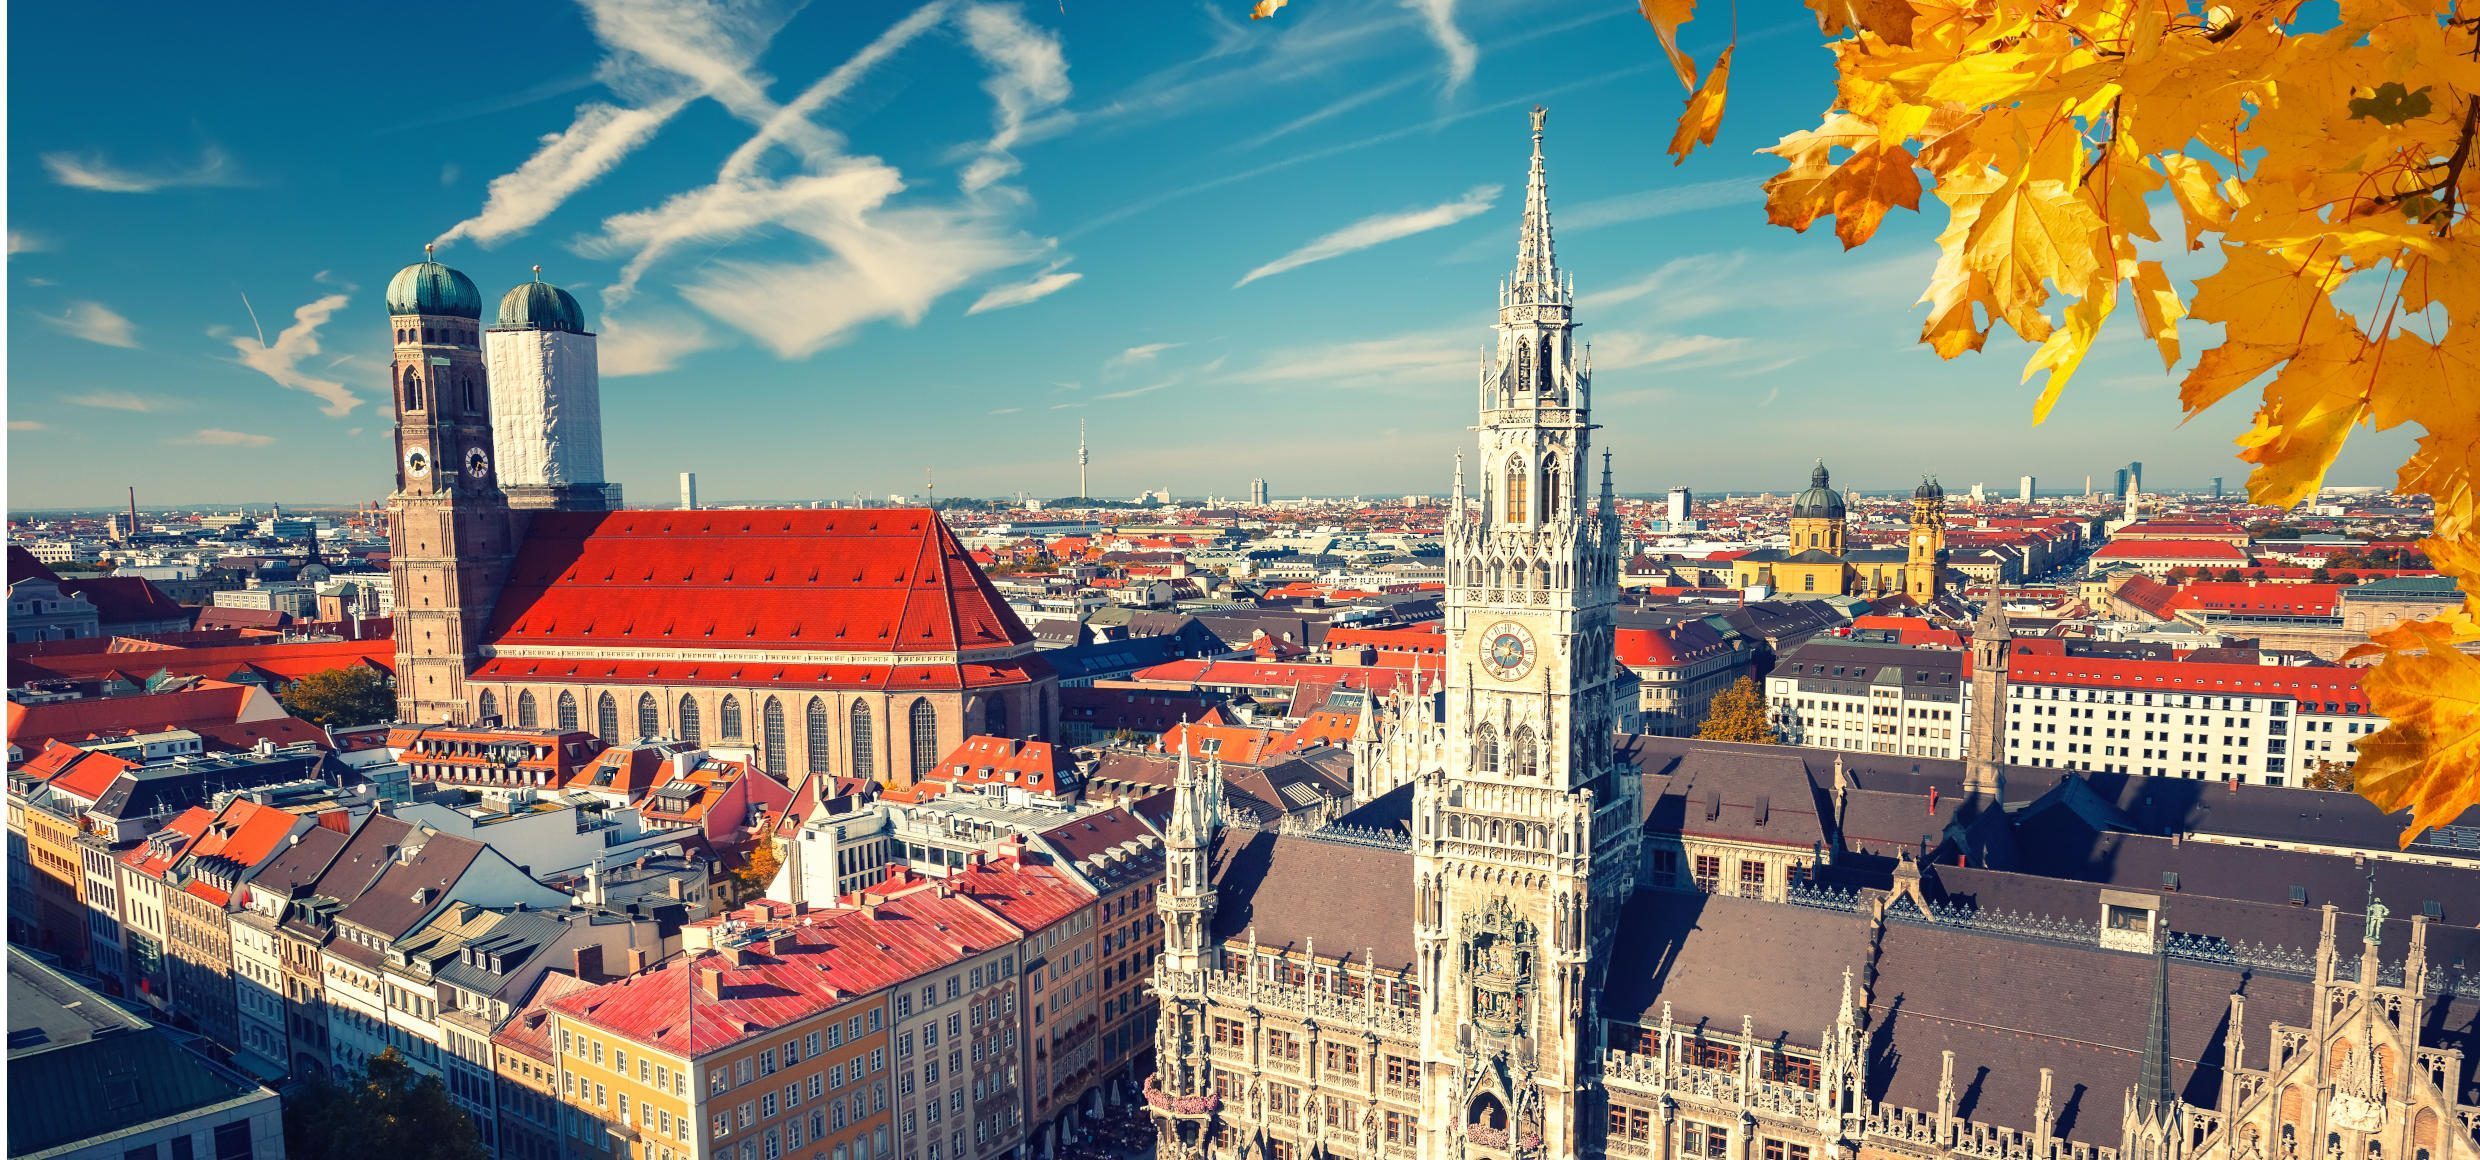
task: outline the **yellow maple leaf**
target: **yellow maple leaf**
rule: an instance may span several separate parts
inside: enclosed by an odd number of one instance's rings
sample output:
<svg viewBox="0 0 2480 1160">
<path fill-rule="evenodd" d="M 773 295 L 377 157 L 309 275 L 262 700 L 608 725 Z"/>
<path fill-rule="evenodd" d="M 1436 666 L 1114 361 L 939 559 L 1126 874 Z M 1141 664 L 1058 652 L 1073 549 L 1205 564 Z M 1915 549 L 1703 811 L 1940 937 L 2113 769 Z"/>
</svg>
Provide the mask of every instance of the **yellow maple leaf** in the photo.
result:
<svg viewBox="0 0 2480 1160">
<path fill-rule="evenodd" d="M 1278 11 L 1287 6 L 1290 0 L 1258 0 L 1251 12 L 1251 20 L 1260 20 L 1270 18 Z"/>
<path fill-rule="evenodd" d="M 1915 170 L 1915 157 L 1908 148 L 1871 141 L 1835 170 L 1830 208 L 1836 219 L 1836 233 L 1848 250 L 1865 242 L 1874 234 L 1889 207 L 1917 210 L 1921 186 Z"/>
<path fill-rule="evenodd" d="M 2091 292 L 2098 267 L 2094 242 L 2103 227 L 2097 214 L 2064 180 L 2028 179 L 2029 166 L 2017 171 L 1988 195 L 1962 241 L 1966 263 L 1988 276 L 1999 315 L 2022 334 L 2024 315 L 2035 315 L 2049 296 L 2047 285 L 2053 281 L 2064 292 L 2081 297 Z"/>
<path fill-rule="evenodd" d="M 1734 49 L 1727 47 L 1718 56 L 1715 66 L 1689 98 L 1669 149 L 1677 164 L 1682 163 L 1698 145 L 1711 145 L 1716 135 L 1727 95 L 1729 71 Z"/>
<path fill-rule="evenodd" d="M 2034 423 L 2044 422 L 2090 349 L 2115 304 L 2115 287 L 2113 283 L 2070 304 L 2065 313 L 2065 324 L 2050 335 L 2027 363 L 2021 380 L 2026 382 L 2044 369 L 2050 374 L 2034 406 Z"/>
<path fill-rule="evenodd" d="M 2412 823 L 2400 839 L 2405 847 L 2422 829 L 2450 822 L 2480 802 L 2480 660 L 2457 646 L 2480 639 L 2480 630 L 2465 609 L 2435 620 L 2407 622 L 2372 638 L 2386 658 L 2362 680 L 2372 711 L 2392 722 L 2387 729 L 2358 740 L 2356 791 L 2386 811 L 2410 810 Z"/>
<path fill-rule="evenodd" d="M 1661 46 L 1685 88 L 1692 91 L 1696 88 L 1698 70 L 1694 60 L 1678 46 L 1678 30 L 1689 22 L 1694 14 L 1695 0 L 1640 0 L 1640 10 L 1643 18 L 1653 29 Z"/>
<path fill-rule="evenodd" d="M 2130 276 L 2131 287 L 2145 333 L 2155 341 L 2167 370 L 2177 363 L 2180 353 L 2177 323 L 2187 312 L 2160 262 L 2147 260 L 2134 263 Z"/>
<path fill-rule="evenodd" d="M 2368 414 L 2371 345 L 2350 318 L 2327 305 L 2311 328 L 2314 338 L 2296 348 L 2267 387 L 2251 430 L 2239 436 L 2240 458 L 2257 465 L 2249 480 L 2250 495 L 2256 502 L 2286 509 L 2315 494 L 2348 433 Z"/>
<path fill-rule="evenodd" d="M 2231 206 L 2225 202 L 2219 189 L 2220 177 L 2209 161 L 2182 154 L 2167 154 L 2158 158 L 2168 177 L 2173 195 L 2180 207 L 2185 222 L 2187 249 L 2201 249 L 2203 245 L 2201 238 L 2204 232 L 2226 230 L 2231 223 Z"/>
<path fill-rule="evenodd" d="M 2255 247 L 2225 243 L 2223 267 L 2199 280 L 2190 315 L 2198 321 L 2225 324 L 2225 341 L 2205 352 L 2182 384 L 2181 403 L 2189 414 L 2200 412 L 2281 363 L 2306 344 L 2327 339 L 2338 322 L 2330 293 L 2347 275 L 2329 258 L 2314 256 L 2304 259 Z"/>
<path fill-rule="evenodd" d="M 1808 6 L 1818 14 L 1820 31 L 1828 36 L 1837 36 L 1855 28 L 1870 33 L 1889 44 L 1907 46 L 1913 43 L 1913 23 L 1916 13 L 1913 5 L 1905 0 L 1806 0 Z"/>
</svg>

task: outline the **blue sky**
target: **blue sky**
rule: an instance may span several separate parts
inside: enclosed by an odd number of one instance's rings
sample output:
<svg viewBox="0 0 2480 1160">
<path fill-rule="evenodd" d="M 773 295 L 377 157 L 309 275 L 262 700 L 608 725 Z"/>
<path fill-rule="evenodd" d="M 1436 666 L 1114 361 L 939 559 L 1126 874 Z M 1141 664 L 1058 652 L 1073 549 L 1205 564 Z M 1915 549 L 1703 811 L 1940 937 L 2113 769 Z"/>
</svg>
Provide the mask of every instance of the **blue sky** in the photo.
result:
<svg viewBox="0 0 2480 1160">
<path fill-rule="evenodd" d="M 431 240 L 493 300 L 537 265 L 582 299 L 601 338 L 609 471 L 640 502 L 662 502 L 688 469 L 712 500 L 833 498 L 916 490 L 934 473 L 940 494 L 1073 494 L 1077 421 L 1091 427 L 1094 491 L 1242 494 L 1262 474 L 1278 495 L 1441 492 L 1474 407 L 1473 372 L 1516 241 L 1532 103 L 1547 104 L 1553 218 L 1597 364 L 1596 407 L 1622 490 L 1796 488 L 1819 455 L 1851 486 L 1895 489 L 1932 470 L 1953 486 L 2033 475 L 2062 487 L 2135 458 L 2162 487 L 2245 476 L 2229 447 L 2253 403 L 2241 397 L 2182 427 L 2171 377 L 2129 327 L 2117 327 L 2045 426 L 2033 428 L 2018 342 L 1945 364 L 1914 342 L 1937 219 L 1900 213 L 1863 249 L 1766 225 L 1758 187 L 1775 162 L 1752 151 L 1813 122 L 1832 92 L 1827 54 L 1796 5 L 1743 12 L 1730 110 L 1716 146 L 1676 168 L 1662 151 L 1684 96 L 1631 3 L 1299 0 L 1274 21 L 1248 22 L 1244 1 L 688 6 L 591 0 L 579 5 L 434 3 L 380 20 L 364 5 L 302 6 L 271 22 L 206 5 L 142 4 L 107 22 L 71 6 L 20 5 L 11 13 L 9 506 L 112 504 L 129 483 L 152 503 L 368 500 L 391 486 L 382 287 Z M 2408 441 L 2361 435 L 2331 480 L 2385 483 Z M 1687 46 L 1707 63 L 1727 32 L 1728 10 L 1714 6 Z"/>
</svg>

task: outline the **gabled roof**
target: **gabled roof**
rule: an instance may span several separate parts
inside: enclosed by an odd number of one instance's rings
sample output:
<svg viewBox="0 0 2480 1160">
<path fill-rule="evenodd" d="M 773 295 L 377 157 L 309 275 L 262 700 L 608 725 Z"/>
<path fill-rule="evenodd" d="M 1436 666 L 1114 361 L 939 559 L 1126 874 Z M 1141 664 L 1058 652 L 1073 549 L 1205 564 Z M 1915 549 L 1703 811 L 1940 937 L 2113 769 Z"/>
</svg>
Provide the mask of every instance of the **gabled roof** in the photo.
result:
<svg viewBox="0 0 2480 1160">
<path fill-rule="evenodd" d="M 1255 939 L 1263 948 L 1307 952 L 1317 942 L 1320 956 L 1371 962 L 1381 970 L 1407 970 L 1415 958 L 1413 860 L 1411 852 L 1305 835 L 1280 835 L 1272 830 L 1232 827 L 1219 833 L 1211 869 L 1218 894 L 1213 933 L 1218 940 Z"/>
<path fill-rule="evenodd" d="M 62 581 L 61 588 L 64 593 L 84 598 L 97 609 L 99 624 L 106 626 L 174 621 L 189 622 L 193 611 L 177 603 L 142 576 L 115 576 Z"/>
<path fill-rule="evenodd" d="M 512 566 L 488 634 L 493 645 L 702 650 L 724 648 L 884 653 L 966 651 L 1028 643 L 1032 636 L 935 513 L 925 509 L 628 512 L 539 514 Z"/>
</svg>

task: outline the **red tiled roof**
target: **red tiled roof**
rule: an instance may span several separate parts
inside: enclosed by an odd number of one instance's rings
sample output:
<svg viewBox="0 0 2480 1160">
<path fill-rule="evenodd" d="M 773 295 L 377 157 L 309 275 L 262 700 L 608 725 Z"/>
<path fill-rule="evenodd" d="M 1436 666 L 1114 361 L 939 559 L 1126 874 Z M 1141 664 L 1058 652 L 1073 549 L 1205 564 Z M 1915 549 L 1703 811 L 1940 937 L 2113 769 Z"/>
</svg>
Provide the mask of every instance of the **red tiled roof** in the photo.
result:
<svg viewBox="0 0 2480 1160">
<path fill-rule="evenodd" d="M 99 677 L 120 669 L 148 676 L 159 671 L 223 680 L 236 669 L 248 666 L 290 682 L 315 672 L 365 665 L 392 672 L 395 645 L 390 638 L 367 640 L 218 644 L 196 647 L 156 647 L 69 653 L 45 651 L 31 658 L 47 672 L 71 679 Z M 11 650 L 12 662 L 27 659 L 15 648 Z"/>
<path fill-rule="evenodd" d="M 214 816 L 213 811 L 195 806 L 184 811 L 145 842 L 134 845 L 119 857 L 123 863 L 151 877 L 159 878 L 176 864 L 191 844 L 204 832 Z"/>
<path fill-rule="evenodd" d="M 225 858 L 244 867 L 255 867 L 276 853 L 279 845 L 299 826 L 309 821 L 288 811 L 238 798 L 226 805 L 185 852 L 185 856 Z M 185 890 L 221 905 L 230 901 L 223 891 L 194 880 L 184 886 Z"/>
<path fill-rule="evenodd" d="M 255 696 L 268 696 L 262 691 L 238 685 L 211 683 L 178 692 L 123 697 L 93 698 L 33 704 L 8 703 L 6 714 L 9 744 L 37 753 L 52 739 L 75 741 L 94 737 L 182 728 L 205 732 L 208 726 L 232 726 Z"/>
<path fill-rule="evenodd" d="M 1613 648 L 1620 663 L 1631 668 L 1671 666 L 1729 651 L 1729 643 L 1721 635 L 1702 625 L 1691 623 L 1660 626 L 1620 626 L 1614 629 Z"/>
<path fill-rule="evenodd" d="M 931 779 L 958 785 L 1005 785 L 1053 795 L 1062 789 L 1063 775 L 1074 773 L 1075 761 L 1072 752 L 1048 742 L 979 735 L 967 738 L 925 775 Z"/>
<path fill-rule="evenodd" d="M 2104 560 L 2130 559 L 2163 560 L 2207 560 L 2243 565 L 2249 558 L 2241 548 L 2226 542 L 2211 540 L 2170 540 L 2115 540 L 2094 552 L 2094 558 Z"/>
<path fill-rule="evenodd" d="M 2172 618 L 2176 610 L 2177 587 L 2141 574 L 2129 576 L 2113 593 L 2118 599 L 2158 619 L 2167 620 Z"/>
<path fill-rule="evenodd" d="M 2170 608 L 2257 613 L 2279 615 L 2329 616 L 2334 614 L 2340 592 L 2348 585 L 2325 583 L 2285 584 L 2257 584 L 2223 581 L 2192 581 L 2180 586 L 2170 603 Z"/>
<path fill-rule="evenodd" d="M 491 658 L 474 670 L 474 679 L 492 681 L 711 686 L 794 685 L 801 687 L 909 691 L 951 691 L 966 688 L 987 688 L 1027 683 L 1048 672 L 1048 662 L 1031 655 L 983 662 L 889 666 L 873 665 L 785 665 L 731 661 L 655 662 L 549 659 Z"/>
<path fill-rule="evenodd" d="M 1030 643 L 1031 636 L 935 513 L 926 509 L 646 511 L 538 515 L 511 569 L 488 635 L 494 646 L 628 647 L 634 649 L 808 649 L 843 652 L 943 652 Z"/>
<path fill-rule="evenodd" d="M 883 901 L 868 909 L 798 913 L 783 904 L 766 904 L 734 912 L 733 919 L 751 923 L 751 940 L 724 950 L 676 958 L 647 973 L 553 999 L 550 1006 L 565 1015 L 642 1044 L 698 1058 L 1017 940 L 1017 931 L 979 905 L 930 889 Z"/>
<path fill-rule="evenodd" d="M 1095 893 L 1044 865 L 1028 864 L 1014 858 L 1004 858 L 961 869 L 946 879 L 957 895 L 983 905 L 1026 934 L 1033 934 L 1068 918 L 1095 900 Z"/>
<path fill-rule="evenodd" d="M 120 774 L 135 767 L 135 763 L 107 754 L 87 751 L 52 741 L 46 751 L 47 755 L 63 749 L 79 756 L 71 760 L 65 770 L 49 784 L 51 788 L 90 803 L 98 800 Z"/>
<path fill-rule="evenodd" d="M 64 593 L 82 597 L 97 609 L 99 622 L 104 626 L 176 620 L 186 622 L 192 618 L 192 611 L 166 596 L 147 579 L 135 576 L 114 576 L 65 581 L 60 584 Z"/>
<path fill-rule="evenodd" d="M 2007 677 L 2010 684 L 2097 687 L 2153 692 L 2289 696 L 2313 707 L 2332 702 L 2342 711 L 2359 714 L 2368 712 L 2366 695 L 2360 684 L 2366 669 L 2340 666 L 2284 666 L 2063 656 L 2018 649 L 2011 654 Z"/>
<path fill-rule="evenodd" d="M 1170 661 L 1138 671 L 1132 678 L 1147 682 L 1290 690 L 1302 684 L 1338 684 L 1346 688 L 1387 693 L 1417 679 L 1437 680 L 1435 669 L 1413 669 L 1391 666 L 1344 666 L 1309 664 L 1271 664 L 1254 662 L 1191 659 Z"/>
</svg>

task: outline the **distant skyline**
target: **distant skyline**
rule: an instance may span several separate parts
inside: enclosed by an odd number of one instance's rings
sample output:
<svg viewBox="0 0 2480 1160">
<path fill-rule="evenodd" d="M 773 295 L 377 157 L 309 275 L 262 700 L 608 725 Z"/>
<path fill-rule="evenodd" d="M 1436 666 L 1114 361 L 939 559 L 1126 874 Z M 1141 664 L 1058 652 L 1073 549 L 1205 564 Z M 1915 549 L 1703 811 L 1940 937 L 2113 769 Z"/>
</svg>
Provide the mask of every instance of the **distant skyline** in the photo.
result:
<svg viewBox="0 0 2480 1160">
<path fill-rule="evenodd" d="M 1943 363 L 1913 341 L 1939 216 L 1899 214 L 1862 250 L 1766 225 L 1759 186 L 1776 165 L 1750 152 L 1813 122 L 1831 93 L 1830 63 L 1805 19 L 1742 27 L 1732 105 L 1718 145 L 1675 169 L 1660 151 L 1682 94 L 1632 5 L 1543 7 L 1496 0 L 1300 0 L 1274 21 L 1247 22 L 1247 4 L 670 5 L 644 0 L 585 0 L 579 7 L 435 5 L 415 28 L 349 6 L 303 9 L 272 25 L 193 6 L 140 6 L 143 39 L 70 8 L 21 8 L 12 19 L 19 110 L 11 132 L 9 508 L 114 507 L 130 483 L 155 505 L 382 499 L 391 483 L 383 285 L 431 240 L 495 302 L 535 266 L 583 299 L 602 345 L 607 463 L 635 503 L 668 498 L 686 469 L 714 501 L 917 493 L 932 474 L 942 495 L 1074 494 L 1077 421 L 1089 424 L 1096 496 L 1242 494 L 1262 475 L 1280 496 L 1441 494 L 1474 412 L 1474 372 L 1515 242 L 1531 104 L 1546 104 L 1553 221 L 1597 365 L 1594 403 L 1622 490 L 1796 491 L 1821 455 L 1843 486 L 1896 491 L 1925 473 L 2010 494 L 2023 473 L 2065 490 L 2141 459 L 2151 488 L 2244 487 L 2229 439 L 2245 427 L 2252 391 L 2182 427 L 2173 378 L 2128 327 L 2115 327 L 2045 427 L 2033 428 L 2020 343 Z M 2359 433 L 2328 482 L 2389 485 L 2411 437 Z M 2213 329 L 2187 324 L 2191 353 Z"/>
</svg>

